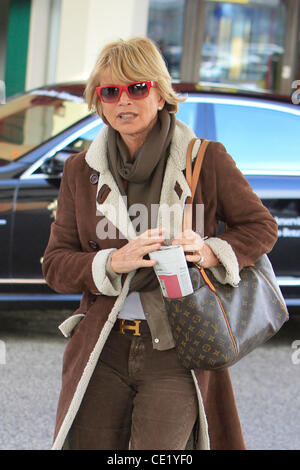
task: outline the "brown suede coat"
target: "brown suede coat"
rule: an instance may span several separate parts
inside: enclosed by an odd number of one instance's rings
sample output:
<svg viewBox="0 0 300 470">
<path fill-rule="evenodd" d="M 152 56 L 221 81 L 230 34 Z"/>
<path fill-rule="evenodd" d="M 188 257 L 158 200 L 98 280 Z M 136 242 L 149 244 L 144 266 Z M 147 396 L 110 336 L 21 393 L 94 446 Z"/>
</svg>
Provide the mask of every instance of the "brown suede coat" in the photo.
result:
<svg viewBox="0 0 300 470">
<path fill-rule="evenodd" d="M 58 407 L 53 449 L 61 449 L 77 411 L 106 339 L 127 295 L 131 275 L 122 276 L 122 281 L 118 287 L 111 285 L 105 275 L 105 262 L 111 250 L 122 246 L 133 236 L 129 229 L 126 239 L 119 236 L 124 232 L 127 219 L 117 217 L 109 207 L 116 204 L 120 195 L 107 166 L 106 153 L 106 129 L 103 128 L 87 152 L 71 156 L 66 162 L 59 195 L 56 221 L 52 225 L 50 238 L 44 257 L 43 270 L 46 281 L 55 291 L 63 293 L 83 293 L 81 304 L 71 320 L 70 337 L 63 359 L 62 386 Z M 250 187 L 221 143 L 211 142 L 208 147 L 195 196 L 195 202 L 204 204 L 205 236 L 224 239 L 232 248 L 240 268 L 253 263 L 263 254 L 271 250 L 277 238 L 277 224 Z M 211 449 L 244 449 L 245 447 L 228 370 L 216 372 L 197 370 L 194 375 L 195 385 L 201 393 L 199 399 L 205 412 L 206 422 L 200 417 L 200 434 L 204 432 L 207 424 Z M 178 203 L 178 228 L 180 230 L 185 199 L 190 193 L 184 177 L 186 148 L 193 134 L 184 124 L 177 122 L 161 194 L 161 203 Z M 116 227 L 116 238 L 97 238 L 97 224 L 105 219 L 108 225 Z M 218 238 L 217 229 L 220 219 L 226 222 L 228 230 Z M 196 448 L 209 448 L 204 438 L 200 436 L 196 442 Z M 124 209 L 121 205 L 120 212 L 124 214 Z"/>
</svg>

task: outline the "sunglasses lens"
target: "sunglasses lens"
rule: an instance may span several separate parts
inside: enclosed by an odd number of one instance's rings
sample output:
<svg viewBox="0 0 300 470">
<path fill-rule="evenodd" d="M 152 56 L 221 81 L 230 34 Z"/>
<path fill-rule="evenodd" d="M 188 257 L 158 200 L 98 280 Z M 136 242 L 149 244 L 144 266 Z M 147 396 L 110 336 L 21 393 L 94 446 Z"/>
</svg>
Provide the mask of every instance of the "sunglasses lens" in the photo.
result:
<svg viewBox="0 0 300 470">
<path fill-rule="evenodd" d="M 148 94 L 148 87 L 147 83 L 143 82 L 139 82 L 128 86 L 128 91 L 130 96 L 135 99 L 138 99 L 146 97 Z"/>
<path fill-rule="evenodd" d="M 101 90 L 101 96 L 104 102 L 112 102 L 117 100 L 119 95 L 119 88 L 117 87 L 107 86 L 109 87 L 103 87 Z"/>
</svg>

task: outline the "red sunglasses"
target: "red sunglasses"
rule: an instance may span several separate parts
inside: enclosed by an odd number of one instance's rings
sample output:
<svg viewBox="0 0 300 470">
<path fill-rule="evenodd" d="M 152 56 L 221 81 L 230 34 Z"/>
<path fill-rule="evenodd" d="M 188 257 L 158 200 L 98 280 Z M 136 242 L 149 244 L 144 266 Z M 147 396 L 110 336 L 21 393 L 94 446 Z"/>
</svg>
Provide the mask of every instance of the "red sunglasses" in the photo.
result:
<svg viewBox="0 0 300 470">
<path fill-rule="evenodd" d="M 96 87 L 96 92 L 102 102 L 111 103 L 119 101 L 121 95 L 123 90 L 125 90 L 129 98 L 136 100 L 142 99 L 146 98 L 149 94 L 151 87 L 157 87 L 157 83 L 153 81 L 140 81 L 134 82 L 121 86 L 117 85 L 108 85 Z"/>
</svg>

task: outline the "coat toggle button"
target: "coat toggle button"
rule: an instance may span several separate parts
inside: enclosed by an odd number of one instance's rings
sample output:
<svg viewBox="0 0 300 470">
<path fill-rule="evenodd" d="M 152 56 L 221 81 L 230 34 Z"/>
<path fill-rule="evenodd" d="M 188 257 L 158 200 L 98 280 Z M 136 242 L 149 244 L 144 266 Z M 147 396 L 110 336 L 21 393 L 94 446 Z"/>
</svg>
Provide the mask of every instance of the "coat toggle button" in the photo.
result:
<svg viewBox="0 0 300 470">
<path fill-rule="evenodd" d="M 98 174 L 94 173 L 93 172 L 90 176 L 90 183 L 94 185 L 95 184 L 97 184 L 99 179 Z"/>
</svg>

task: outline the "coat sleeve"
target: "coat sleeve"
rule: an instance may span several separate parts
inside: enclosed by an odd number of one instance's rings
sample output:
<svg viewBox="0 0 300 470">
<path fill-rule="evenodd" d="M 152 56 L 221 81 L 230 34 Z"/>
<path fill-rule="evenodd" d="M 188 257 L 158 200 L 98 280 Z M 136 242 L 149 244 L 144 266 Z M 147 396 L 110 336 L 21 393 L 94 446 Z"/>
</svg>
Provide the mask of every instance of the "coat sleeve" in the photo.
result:
<svg viewBox="0 0 300 470">
<path fill-rule="evenodd" d="M 56 219 L 52 224 L 49 240 L 44 254 L 42 268 L 45 279 L 48 285 L 55 291 L 61 293 L 80 293 L 86 291 L 97 295 L 101 294 L 106 295 L 118 295 L 121 289 L 121 282 L 120 277 L 113 279 L 106 274 L 106 265 L 108 257 L 114 249 L 101 250 L 97 252 L 88 252 L 83 250 L 80 240 L 77 225 L 75 201 L 76 185 L 73 176 L 76 169 L 70 167 L 75 163 L 72 155 L 65 163 L 62 179 L 59 192 Z"/>
<path fill-rule="evenodd" d="M 271 251 L 277 239 L 277 223 L 268 210 L 263 204 L 237 166 L 222 144 L 218 143 L 210 143 L 210 150 L 205 158 L 208 158 L 208 174 L 213 177 L 210 182 L 210 188 L 215 187 L 216 198 L 215 203 L 216 216 L 218 220 L 223 221 L 226 225 L 226 231 L 218 236 L 209 238 L 206 242 L 216 254 L 225 269 L 226 278 L 232 285 L 237 284 L 240 279 L 238 273 L 243 267 L 248 266 L 257 261 L 260 256 Z M 212 270 L 215 274 L 218 268 Z"/>
</svg>

